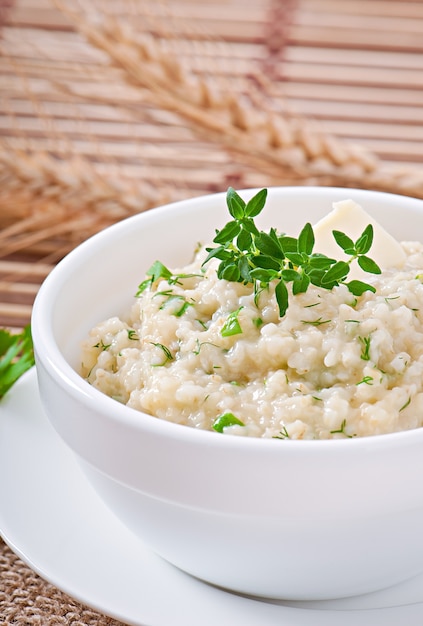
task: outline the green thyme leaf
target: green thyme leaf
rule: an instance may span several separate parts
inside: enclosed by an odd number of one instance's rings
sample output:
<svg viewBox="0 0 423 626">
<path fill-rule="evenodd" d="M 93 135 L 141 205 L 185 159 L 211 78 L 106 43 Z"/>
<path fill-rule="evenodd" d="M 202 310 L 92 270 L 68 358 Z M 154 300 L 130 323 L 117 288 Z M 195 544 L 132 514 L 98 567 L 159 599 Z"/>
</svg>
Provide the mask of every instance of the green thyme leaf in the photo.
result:
<svg viewBox="0 0 423 626">
<path fill-rule="evenodd" d="M 230 263 L 222 268 L 222 270 L 220 276 L 222 279 L 234 282 L 238 282 L 240 277 L 240 271 L 237 263 Z"/>
<path fill-rule="evenodd" d="M 333 265 L 332 265 L 330 269 L 325 273 L 322 279 L 322 286 L 331 284 L 335 282 L 343 280 L 348 274 L 350 269 L 349 264 L 343 261 L 338 261 Z"/>
<path fill-rule="evenodd" d="M 293 295 L 296 295 L 300 293 L 305 293 L 307 290 L 311 281 L 310 276 L 304 272 L 305 273 L 299 274 L 299 278 L 294 280 L 292 289 L 293 291 Z"/>
<path fill-rule="evenodd" d="M 360 237 L 357 240 L 355 244 L 355 249 L 358 254 L 366 254 L 370 250 L 373 240 L 373 228 L 370 223 L 364 230 Z"/>
<path fill-rule="evenodd" d="M 246 205 L 244 201 L 232 187 L 229 187 L 227 194 L 227 205 L 231 216 L 238 220 L 244 217 L 245 213 L 244 213 Z"/>
<path fill-rule="evenodd" d="M 307 223 L 303 228 L 298 238 L 298 251 L 309 255 L 311 254 L 314 246 L 315 241 L 313 229 L 310 223 Z"/>
<path fill-rule="evenodd" d="M 281 245 L 282 249 L 285 254 L 289 252 L 297 252 L 298 250 L 298 240 L 295 238 L 284 235 L 278 238 Z"/>
<path fill-rule="evenodd" d="M 265 205 L 267 197 L 267 189 L 262 189 L 252 198 L 248 202 L 245 208 L 245 216 L 252 218 L 257 216 L 261 212 Z"/>
<path fill-rule="evenodd" d="M 218 231 L 213 241 L 220 244 L 225 244 L 232 241 L 236 237 L 238 236 L 241 230 L 240 224 L 236 221 L 231 221 L 226 224 L 222 230 Z"/>
<path fill-rule="evenodd" d="M 381 274 L 381 270 L 377 263 L 367 256 L 363 255 L 360 255 L 357 260 L 359 266 L 365 271 L 369 273 L 377 274 Z"/>
<path fill-rule="evenodd" d="M 371 285 L 358 280 L 354 280 L 347 283 L 345 283 L 351 293 L 356 296 L 360 296 L 366 291 L 370 291 L 374 293 L 376 292 L 375 287 Z"/>
<path fill-rule="evenodd" d="M 282 279 L 277 284 L 275 288 L 275 294 L 279 309 L 280 317 L 284 316 L 288 307 L 288 291 L 286 286 Z"/>
<path fill-rule="evenodd" d="M 353 255 L 355 254 L 355 246 L 353 240 L 341 231 L 333 230 L 332 233 L 335 240 L 338 245 L 343 249 L 346 254 Z"/>
<path fill-rule="evenodd" d="M 237 245 L 239 249 L 245 251 L 249 250 L 252 244 L 252 236 L 250 232 L 244 228 L 241 228 L 241 229 L 237 237 Z"/>
<path fill-rule="evenodd" d="M 284 259 L 284 254 L 282 248 L 279 242 L 274 240 L 272 236 L 264 232 L 260 232 L 258 236 L 255 239 L 255 244 L 258 249 L 262 254 L 267 255 L 276 259 Z"/>
</svg>

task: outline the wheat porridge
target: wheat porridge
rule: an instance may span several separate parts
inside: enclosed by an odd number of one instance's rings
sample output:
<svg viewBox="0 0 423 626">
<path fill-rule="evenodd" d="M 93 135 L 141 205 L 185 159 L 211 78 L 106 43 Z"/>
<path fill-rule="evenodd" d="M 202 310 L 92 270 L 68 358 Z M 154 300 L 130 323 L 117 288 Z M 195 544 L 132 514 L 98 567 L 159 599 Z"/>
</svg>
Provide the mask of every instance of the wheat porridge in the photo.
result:
<svg viewBox="0 0 423 626">
<path fill-rule="evenodd" d="M 251 282 L 238 277 L 233 267 L 222 278 L 223 266 L 233 265 L 234 257 L 199 249 L 192 264 L 170 270 L 158 261 L 150 269 L 126 317 L 113 317 L 98 324 L 83 344 L 82 373 L 93 386 L 130 407 L 168 421 L 232 435 L 287 439 L 321 439 L 362 437 L 422 427 L 423 420 L 423 246 L 419 243 L 401 243 L 404 262 L 399 266 L 365 274 L 366 287 L 348 284 L 344 279 L 314 284 L 303 274 L 315 275 L 311 269 L 303 270 L 294 252 L 285 268 L 285 283 L 280 287 L 273 274 L 252 272 Z M 302 243 L 311 259 L 311 243 Z M 370 260 L 361 262 L 362 267 L 372 268 Z M 241 242 L 239 249 L 246 251 L 248 242 Z M 288 249 L 294 240 L 287 240 Z"/>
</svg>

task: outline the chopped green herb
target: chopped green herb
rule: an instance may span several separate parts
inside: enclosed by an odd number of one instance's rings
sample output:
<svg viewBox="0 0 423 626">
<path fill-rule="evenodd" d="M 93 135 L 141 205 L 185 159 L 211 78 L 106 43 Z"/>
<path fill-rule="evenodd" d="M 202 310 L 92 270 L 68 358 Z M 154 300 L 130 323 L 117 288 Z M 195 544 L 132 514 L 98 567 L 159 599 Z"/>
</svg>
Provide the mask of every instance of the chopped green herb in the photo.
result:
<svg viewBox="0 0 423 626">
<path fill-rule="evenodd" d="M 194 320 L 199 323 L 205 331 L 206 329 L 207 331 L 207 327 L 206 323 L 199 319 Z"/>
<path fill-rule="evenodd" d="M 346 437 L 348 438 L 352 438 L 357 435 L 350 435 L 345 432 L 346 424 L 346 419 L 344 419 L 341 424 L 340 428 L 339 429 L 330 431 L 331 434 L 342 434 Z"/>
<path fill-rule="evenodd" d="M 243 332 L 240 324 L 238 318 L 240 312 L 243 307 L 240 308 L 230 313 L 225 322 L 221 330 L 221 334 L 223 337 L 227 337 L 242 333 Z"/>
<path fill-rule="evenodd" d="M 237 425 L 244 426 L 246 425 L 232 413 L 228 412 L 219 416 L 213 423 L 212 428 L 216 431 L 222 433 L 226 427 Z"/>
<path fill-rule="evenodd" d="M 371 376 L 364 376 L 362 380 L 355 384 L 357 385 L 357 386 L 361 384 L 373 385 L 374 378 Z"/>
<path fill-rule="evenodd" d="M 221 348 L 218 345 L 208 341 L 200 342 L 198 338 L 196 340 L 196 348 L 192 352 L 196 355 L 200 354 L 200 353 L 202 346 L 207 345 L 214 346 L 212 347 Z"/>
<path fill-rule="evenodd" d="M 285 439 L 290 438 L 290 436 L 286 428 L 286 426 L 283 426 L 282 430 L 280 431 L 278 435 L 275 435 L 271 438 L 278 439 Z"/>
<path fill-rule="evenodd" d="M 177 301 L 181 301 L 181 306 L 176 310 L 172 313 L 177 317 L 181 317 L 185 313 L 188 308 L 194 304 L 193 302 L 189 302 L 183 295 L 178 294 L 174 294 L 171 290 L 161 292 L 157 292 L 154 296 L 165 296 L 166 298 L 165 302 L 158 309 L 162 310 L 166 307 L 172 302 Z"/>
<path fill-rule="evenodd" d="M 406 402 L 399 410 L 400 412 L 403 411 L 406 407 L 410 405 L 411 401 L 411 395 Z"/>
<path fill-rule="evenodd" d="M 319 326 L 331 322 L 331 320 L 330 319 L 326 320 L 323 320 L 322 317 L 321 317 L 316 320 L 312 321 L 302 320 L 300 321 L 304 324 L 308 324 L 314 326 Z"/>
<path fill-rule="evenodd" d="M 96 348 L 101 348 L 102 351 L 105 351 L 109 349 L 112 344 L 104 344 L 103 340 L 102 340 L 93 346 L 93 347 Z"/>
<path fill-rule="evenodd" d="M 363 337 L 359 336 L 358 338 L 362 345 L 361 359 L 364 360 L 369 361 L 370 359 L 370 350 L 371 338 L 369 337 Z"/>
<path fill-rule="evenodd" d="M 200 274 L 192 273 L 184 274 L 186 273 L 181 273 L 179 274 L 172 274 L 169 278 L 168 280 L 169 284 L 178 284 L 180 285 L 184 279 L 187 279 L 196 277 L 200 278 L 204 278 L 204 273 Z"/>
<path fill-rule="evenodd" d="M 4 329 L 0 329 L 0 398 L 2 398 L 6 393 L 23 374 L 34 365 L 34 352 L 30 327 L 29 325 L 24 328 L 22 332 L 14 334 Z"/>
<path fill-rule="evenodd" d="M 174 358 L 169 348 L 161 343 L 157 342 L 149 342 L 156 347 L 161 349 L 165 355 L 165 359 L 163 363 L 153 366 L 162 366 L 166 364 L 169 361 L 173 360 Z"/>
<path fill-rule="evenodd" d="M 135 340 L 133 341 L 139 340 L 139 338 L 135 330 L 133 329 L 128 329 L 127 332 L 129 341 L 130 340 Z"/>
<path fill-rule="evenodd" d="M 156 260 L 146 273 L 147 277 L 138 287 L 138 289 L 136 293 L 136 297 L 139 297 L 146 289 L 151 287 L 153 284 L 155 282 L 161 278 L 168 279 L 172 276 L 172 272 L 158 260 Z"/>
<path fill-rule="evenodd" d="M 254 325 L 256 328 L 260 328 L 263 324 L 264 323 L 262 319 L 263 318 L 257 317 L 259 318 L 255 318 L 252 320 Z"/>
<path fill-rule="evenodd" d="M 138 297 L 147 289 L 152 287 L 155 282 L 162 278 L 168 281 L 169 284 L 180 284 L 183 279 L 195 277 L 204 278 L 204 274 L 174 274 L 164 265 L 160 261 L 156 260 L 146 273 L 147 278 L 141 282 L 135 295 Z"/>
</svg>

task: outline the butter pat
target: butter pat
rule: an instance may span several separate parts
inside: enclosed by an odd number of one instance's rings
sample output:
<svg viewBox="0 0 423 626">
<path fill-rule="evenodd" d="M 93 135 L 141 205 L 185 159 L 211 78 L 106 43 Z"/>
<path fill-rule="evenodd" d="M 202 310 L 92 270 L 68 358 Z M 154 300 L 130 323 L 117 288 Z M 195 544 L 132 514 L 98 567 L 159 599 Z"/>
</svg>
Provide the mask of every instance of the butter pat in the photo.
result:
<svg viewBox="0 0 423 626">
<path fill-rule="evenodd" d="M 314 251 L 339 260 L 345 260 L 349 258 L 337 244 L 332 234 L 333 230 L 342 231 L 355 242 L 369 223 L 373 226 L 374 234 L 373 243 L 368 254 L 379 266 L 382 270 L 392 267 L 400 268 L 405 264 L 406 255 L 400 243 L 369 215 L 364 211 L 362 207 L 352 200 L 348 199 L 333 204 L 333 210 L 313 226 L 315 237 L 315 244 Z M 349 278 L 365 280 L 367 274 L 354 262 L 351 266 Z"/>
</svg>

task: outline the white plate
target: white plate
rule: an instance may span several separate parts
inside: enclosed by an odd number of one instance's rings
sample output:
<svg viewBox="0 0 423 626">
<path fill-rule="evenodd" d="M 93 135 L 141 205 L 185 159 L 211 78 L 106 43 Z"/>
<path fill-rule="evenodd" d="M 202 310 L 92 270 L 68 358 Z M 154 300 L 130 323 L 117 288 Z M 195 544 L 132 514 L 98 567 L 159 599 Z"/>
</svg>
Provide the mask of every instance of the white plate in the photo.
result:
<svg viewBox="0 0 423 626">
<path fill-rule="evenodd" d="M 0 531 L 5 541 L 27 564 L 44 578 L 80 602 L 112 617 L 137 626 L 289 626 L 374 626 L 421 625 L 423 621 L 423 575 L 394 588 L 365 596 L 335 601 L 287 604 L 249 598 L 223 591 L 192 578 L 160 559 L 130 533 L 101 502 L 82 474 L 71 453 L 58 437 L 48 422 L 40 406 L 35 369 L 31 369 L 0 403 Z"/>
</svg>

